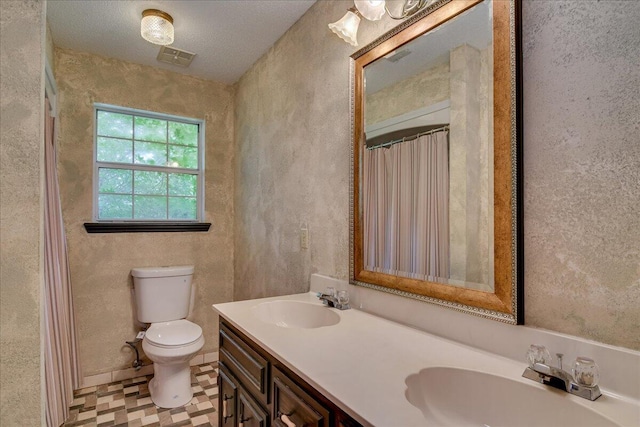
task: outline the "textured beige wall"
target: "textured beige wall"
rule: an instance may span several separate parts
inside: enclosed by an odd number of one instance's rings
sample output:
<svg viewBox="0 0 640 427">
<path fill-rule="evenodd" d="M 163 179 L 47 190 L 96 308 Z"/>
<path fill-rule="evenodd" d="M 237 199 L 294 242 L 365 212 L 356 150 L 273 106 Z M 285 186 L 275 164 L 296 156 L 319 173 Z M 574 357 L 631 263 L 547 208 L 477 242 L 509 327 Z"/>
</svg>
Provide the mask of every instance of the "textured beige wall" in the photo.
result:
<svg viewBox="0 0 640 427">
<path fill-rule="evenodd" d="M 524 126 L 526 323 L 615 345 L 639 349 L 640 294 L 640 215 L 640 147 L 638 135 L 640 41 L 636 23 L 640 20 L 640 2 L 620 2 L 524 1 Z M 236 171 L 235 298 L 242 299 L 308 290 L 309 273 L 318 272 L 344 279 L 348 278 L 349 88 L 349 55 L 355 50 L 333 35 L 325 25 L 342 17 L 347 2 L 318 2 L 240 79 L 236 104 Z M 363 22 L 358 35 L 361 47 L 396 24 L 386 19 L 375 23 Z M 305 221 L 310 227 L 310 250 L 299 249 L 299 226 Z"/>
<path fill-rule="evenodd" d="M 133 313 L 130 271 L 132 267 L 195 264 L 194 282 L 197 290 L 195 312 L 192 320 L 203 327 L 206 342 L 203 353 L 217 350 L 217 321 L 209 305 L 232 300 L 233 276 L 233 89 L 225 85 L 153 68 L 68 50 L 56 49 L 56 77 L 60 92 L 59 155 L 59 171 L 63 211 L 68 241 L 74 302 L 78 328 L 80 357 L 84 376 L 130 367 L 133 357 L 129 349 L 124 347 L 124 341 L 135 337 L 137 322 Z M 206 137 L 205 220 L 213 224 L 208 233 L 153 233 L 87 234 L 82 223 L 92 221 L 93 106 L 95 102 L 103 103 L 201 119 L 205 119 Z"/>
<path fill-rule="evenodd" d="M 235 121 L 236 135 L 235 247 L 236 253 L 234 297 L 240 299 L 307 291 L 310 273 L 320 272 L 346 278 L 348 274 L 349 102 L 349 56 L 354 50 L 330 32 L 326 24 L 338 20 L 350 5 L 349 1 L 319 1 L 243 76 L 237 85 Z M 311 246 L 306 251 L 300 248 L 300 226 L 308 225 Z M 379 21 L 362 27 L 375 28 L 389 24 Z M 358 36 L 362 40 L 367 39 L 362 30 Z"/>
<path fill-rule="evenodd" d="M 524 2 L 524 104 L 525 288 L 526 320 L 528 324 L 640 350 L 640 30 L 640 2 L 618 1 L 594 2 L 570 1 Z"/>
<path fill-rule="evenodd" d="M 493 107 L 492 103 L 493 81 L 492 61 L 486 60 L 492 51 L 491 47 L 481 51 L 464 43 L 450 52 L 450 91 L 451 109 L 449 155 L 450 170 L 449 207 L 451 283 L 474 289 L 492 292 L 494 288 L 493 271 L 493 235 L 493 171 L 489 169 L 489 155 L 493 153 L 492 123 L 493 119 Z"/>
<path fill-rule="evenodd" d="M 46 23 L 45 34 L 45 43 L 46 61 L 53 72 L 55 71 L 54 66 L 55 61 L 54 58 L 54 46 L 52 34 L 49 26 L 47 21 Z"/>
<path fill-rule="evenodd" d="M 365 126 L 371 125 L 393 117 L 449 99 L 449 60 L 443 63 L 438 64 L 423 72 L 405 79 L 366 96 Z"/>
<path fill-rule="evenodd" d="M 43 75 L 45 50 L 44 35 L 44 3 L 39 1 L 0 1 L 0 207 L 0 426 L 36 426 L 41 424 L 41 362 L 40 335 L 42 271 L 41 241 L 42 207 L 42 156 L 44 96 Z"/>
</svg>

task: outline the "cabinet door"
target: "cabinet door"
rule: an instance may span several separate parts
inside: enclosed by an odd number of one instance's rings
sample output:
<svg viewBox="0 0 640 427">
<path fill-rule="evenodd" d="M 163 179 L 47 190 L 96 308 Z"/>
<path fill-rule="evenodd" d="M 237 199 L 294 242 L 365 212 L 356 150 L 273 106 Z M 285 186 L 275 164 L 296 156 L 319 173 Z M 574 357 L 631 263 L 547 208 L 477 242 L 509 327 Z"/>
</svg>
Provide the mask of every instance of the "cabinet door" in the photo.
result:
<svg viewBox="0 0 640 427">
<path fill-rule="evenodd" d="M 272 425 L 280 427 L 328 427 L 329 423 L 330 413 L 328 409 L 298 386 L 289 378 L 276 368 L 273 368 L 273 402 Z"/>
<path fill-rule="evenodd" d="M 267 427 L 268 419 L 268 415 L 252 397 L 241 386 L 238 391 L 238 427 Z"/>
<path fill-rule="evenodd" d="M 222 427 L 235 427 L 236 425 L 237 402 L 238 392 L 238 386 L 236 381 L 223 363 L 219 363 L 219 370 L 218 382 L 219 392 L 219 409 L 218 424 Z"/>
</svg>

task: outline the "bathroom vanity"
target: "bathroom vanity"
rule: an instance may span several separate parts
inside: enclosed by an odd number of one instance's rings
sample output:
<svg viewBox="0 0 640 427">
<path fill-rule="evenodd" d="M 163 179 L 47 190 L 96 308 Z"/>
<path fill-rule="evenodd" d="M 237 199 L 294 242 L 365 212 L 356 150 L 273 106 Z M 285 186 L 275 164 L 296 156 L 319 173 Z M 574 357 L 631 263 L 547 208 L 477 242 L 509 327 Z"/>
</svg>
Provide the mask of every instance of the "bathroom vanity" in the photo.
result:
<svg viewBox="0 0 640 427">
<path fill-rule="evenodd" d="M 354 309 L 341 311 L 323 306 L 314 293 L 309 293 L 220 304 L 212 306 L 220 316 L 220 354 L 219 401 L 221 426 L 344 426 L 501 425 L 551 425 L 636 426 L 640 420 L 640 406 L 637 401 L 616 397 L 603 387 L 603 396 L 594 402 L 556 390 L 521 377 L 526 365 L 525 359 L 516 361 L 442 338 Z"/>
<path fill-rule="evenodd" d="M 335 425 L 348 427 L 360 425 L 342 410 L 265 350 L 226 321 L 221 318 L 219 331 L 220 345 L 219 376 L 219 425 L 225 427 L 239 426 L 248 427 L 265 427 L 269 425 L 284 426 L 309 426 L 326 427 Z"/>
</svg>

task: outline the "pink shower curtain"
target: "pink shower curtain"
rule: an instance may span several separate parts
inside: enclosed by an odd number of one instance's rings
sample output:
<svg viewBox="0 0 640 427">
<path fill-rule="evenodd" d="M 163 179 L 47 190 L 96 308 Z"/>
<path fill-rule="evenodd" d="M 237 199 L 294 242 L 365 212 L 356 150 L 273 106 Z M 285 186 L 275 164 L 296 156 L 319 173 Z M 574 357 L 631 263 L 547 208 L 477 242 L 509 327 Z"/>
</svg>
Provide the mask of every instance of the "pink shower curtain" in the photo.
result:
<svg viewBox="0 0 640 427">
<path fill-rule="evenodd" d="M 414 140 L 372 150 L 365 150 L 364 157 L 363 201 L 364 211 L 364 258 L 366 270 L 425 280 L 449 277 L 449 208 L 448 130 L 421 136 Z"/>
<path fill-rule="evenodd" d="M 76 343 L 75 325 L 65 237 L 59 195 L 59 190 L 56 169 L 56 156 L 54 132 L 54 119 L 50 114 L 50 106 L 47 98 L 45 112 L 45 214 L 44 218 L 45 228 L 45 266 L 44 338 L 46 403 L 46 423 L 48 427 L 60 426 L 69 415 L 69 406 L 73 399 L 73 390 L 79 387 L 80 375 Z"/>
</svg>

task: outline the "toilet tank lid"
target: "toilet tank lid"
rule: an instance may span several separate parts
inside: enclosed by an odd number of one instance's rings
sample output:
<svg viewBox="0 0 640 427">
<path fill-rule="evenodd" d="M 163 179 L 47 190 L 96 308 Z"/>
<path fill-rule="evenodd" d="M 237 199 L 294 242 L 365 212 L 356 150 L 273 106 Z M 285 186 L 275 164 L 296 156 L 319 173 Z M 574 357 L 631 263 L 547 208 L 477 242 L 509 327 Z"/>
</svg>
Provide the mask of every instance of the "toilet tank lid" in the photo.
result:
<svg viewBox="0 0 640 427">
<path fill-rule="evenodd" d="M 167 277 L 189 275 L 193 274 L 194 270 L 194 266 L 164 266 L 162 267 L 151 267 L 133 268 L 131 271 L 131 275 L 134 277 L 148 278 L 151 277 Z"/>
</svg>

